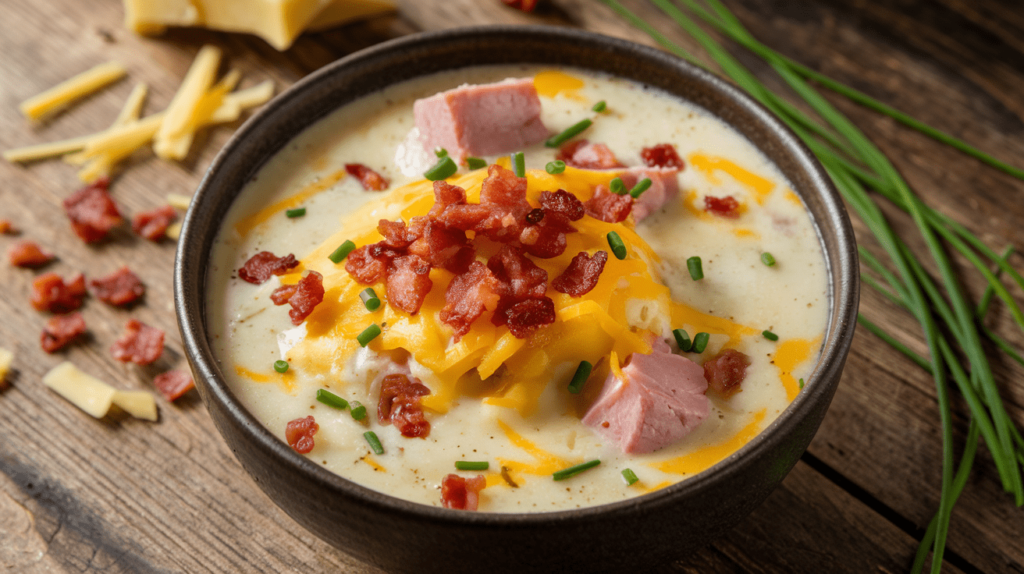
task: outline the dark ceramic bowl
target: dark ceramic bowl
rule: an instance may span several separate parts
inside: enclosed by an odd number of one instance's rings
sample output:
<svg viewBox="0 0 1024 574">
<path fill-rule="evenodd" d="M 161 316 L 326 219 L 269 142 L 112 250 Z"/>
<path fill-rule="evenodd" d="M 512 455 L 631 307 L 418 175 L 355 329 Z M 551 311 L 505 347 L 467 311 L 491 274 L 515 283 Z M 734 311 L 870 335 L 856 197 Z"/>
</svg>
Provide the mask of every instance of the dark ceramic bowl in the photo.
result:
<svg viewBox="0 0 1024 574">
<path fill-rule="evenodd" d="M 185 218 L 175 268 L 175 302 L 183 340 L 202 398 L 222 436 L 253 479 L 291 517 L 331 544 L 367 562 L 395 571 L 570 571 L 639 570 L 680 558 L 725 532 L 759 505 L 792 468 L 816 432 L 836 389 L 854 332 L 859 290 L 855 241 L 847 214 L 827 175 L 811 154 L 779 120 L 734 87 L 708 73 L 661 51 L 621 40 L 569 29 L 541 27 L 478 27 L 405 37 L 351 55 L 309 76 L 273 100 L 240 128 L 211 165 Z M 426 506 L 391 497 L 346 480 L 299 455 L 260 424 L 232 395 L 209 343 L 205 307 L 209 254 L 221 221 L 249 178 L 295 135 L 335 109 L 393 83 L 436 72 L 475 65 L 529 63 L 569 66 L 616 75 L 659 88 L 704 108 L 741 132 L 781 169 L 809 209 L 829 266 L 830 315 L 821 357 L 804 390 L 770 426 L 736 453 L 694 478 L 635 499 L 577 510 L 528 514 L 501 514 L 466 512 Z"/>
</svg>

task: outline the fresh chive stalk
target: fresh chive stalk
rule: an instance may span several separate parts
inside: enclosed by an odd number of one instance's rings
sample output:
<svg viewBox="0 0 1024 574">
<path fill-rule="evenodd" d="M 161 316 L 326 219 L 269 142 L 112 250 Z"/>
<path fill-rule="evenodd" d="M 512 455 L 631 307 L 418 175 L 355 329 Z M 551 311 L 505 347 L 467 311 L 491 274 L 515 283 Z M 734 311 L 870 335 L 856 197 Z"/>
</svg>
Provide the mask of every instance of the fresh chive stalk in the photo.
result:
<svg viewBox="0 0 1024 574">
<path fill-rule="evenodd" d="M 593 365 L 587 361 L 581 361 L 572 378 L 568 388 L 569 392 L 573 394 L 579 394 L 582 390 L 591 373 Z"/>
<path fill-rule="evenodd" d="M 621 178 L 617 177 L 611 180 L 609 184 L 609 188 L 612 193 L 619 195 L 623 195 L 627 193 L 624 182 Z"/>
<path fill-rule="evenodd" d="M 627 486 L 631 486 L 640 480 L 639 479 L 632 469 L 626 468 L 621 473 L 627 485 Z"/>
<path fill-rule="evenodd" d="M 704 352 L 709 342 L 710 335 L 705 332 L 699 332 L 694 336 L 693 343 L 691 348 L 691 352 L 699 354 Z"/>
<path fill-rule="evenodd" d="M 769 267 L 775 266 L 776 261 L 773 255 L 767 252 L 762 253 L 760 258 L 763 264 Z"/>
<path fill-rule="evenodd" d="M 466 161 L 468 169 L 475 170 L 487 167 L 487 163 L 485 159 L 474 157 L 467 157 Z"/>
<path fill-rule="evenodd" d="M 607 107 L 606 101 L 602 100 L 595 104 L 591 109 L 597 113 L 601 113 L 605 111 Z"/>
<path fill-rule="evenodd" d="M 521 178 L 525 176 L 525 155 L 522 151 L 511 154 L 511 165 L 516 176 Z"/>
<path fill-rule="evenodd" d="M 366 407 L 362 405 L 359 401 L 352 401 L 349 403 L 350 407 L 350 413 L 353 419 L 359 421 L 365 418 L 367 413 Z"/>
<path fill-rule="evenodd" d="M 551 137 L 545 142 L 545 146 L 551 148 L 556 148 L 578 135 L 592 125 L 592 120 L 588 119 L 584 119 L 566 129 L 562 132 Z"/>
<path fill-rule="evenodd" d="M 778 341 L 779 338 L 778 335 L 769 330 L 765 330 L 762 332 L 762 336 L 766 339 L 770 340 L 771 341 Z"/>
<path fill-rule="evenodd" d="M 448 151 L 444 148 L 440 148 L 434 152 L 437 158 L 443 158 L 447 156 L 448 156 Z"/>
<path fill-rule="evenodd" d="M 375 432 L 371 431 L 367 431 L 362 434 L 370 446 L 374 454 L 380 455 L 384 453 L 384 449 L 380 441 Z"/>
<path fill-rule="evenodd" d="M 628 191 L 629 195 L 635 199 L 640 197 L 643 192 L 650 188 L 652 184 L 652 180 L 649 178 L 644 178 L 636 183 L 633 188 Z"/>
<path fill-rule="evenodd" d="M 560 160 L 555 160 L 546 164 L 545 169 L 549 174 L 555 175 L 563 173 L 566 167 L 565 161 Z"/>
<path fill-rule="evenodd" d="M 424 177 L 431 181 L 445 180 L 455 174 L 459 168 L 449 155 L 443 155 L 436 164 L 424 173 Z"/>
<path fill-rule="evenodd" d="M 289 369 L 289 363 L 284 360 L 276 360 L 273 365 L 274 370 L 278 373 L 285 374 Z"/>
<path fill-rule="evenodd" d="M 357 340 L 361 347 L 365 347 L 374 339 L 381 334 L 381 328 L 375 323 L 365 329 L 357 336 Z"/>
<path fill-rule="evenodd" d="M 285 213 L 287 218 L 296 218 L 304 216 L 306 213 L 306 207 L 300 207 L 302 208 L 288 209 Z"/>
<path fill-rule="evenodd" d="M 673 335 L 681 352 L 689 352 L 692 347 L 692 342 L 687 331 L 680 329 L 673 330 Z"/>
<path fill-rule="evenodd" d="M 338 264 L 348 256 L 357 246 L 350 240 L 346 240 L 333 252 L 327 257 L 332 263 Z"/>
<path fill-rule="evenodd" d="M 468 471 L 480 471 L 489 469 L 489 461 L 468 461 L 460 460 L 455 462 L 455 467 L 457 470 Z"/>
<path fill-rule="evenodd" d="M 367 288 L 360 292 L 359 296 L 366 309 L 372 312 L 376 310 L 380 307 L 381 302 L 375 292 L 372 288 Z"/>
<path fill-rule="evenodd" d="M 702 259 L 698 256 L 695 256 L 688 258 L 686 264 L 691 278 L 695 281 L 703 279 L 704 275 L 702 267 Z"/>
<path fill-rule="evenodd" d="M 798 387 L 801 389 L 803 389 L 805 384 L 803 378 L 799 378 L 798 381 Z"/>
<path fill-rule="evenodd" d="M 570 478 L 599 465 L 601 460 L 597 459 L 579 464 L 553 473 L 553 478 L 556 482 Z"/>
<path fill-rule="evenodd" d="M 624 260 L 627 255 L 627 250 L 620 236 L 614 231 L 612 231 L 607 234 L 607 240 L 610 248 L 617 259 Z"/>
<path fill-rule="evenodd" d="M 328 406 L 341 410 L 347 409 L 349 405 L 348 401 L 341 397 L 331 392 L 324 389 L 318 389 L 316 397 L 317 401 Z"/>
</svg>

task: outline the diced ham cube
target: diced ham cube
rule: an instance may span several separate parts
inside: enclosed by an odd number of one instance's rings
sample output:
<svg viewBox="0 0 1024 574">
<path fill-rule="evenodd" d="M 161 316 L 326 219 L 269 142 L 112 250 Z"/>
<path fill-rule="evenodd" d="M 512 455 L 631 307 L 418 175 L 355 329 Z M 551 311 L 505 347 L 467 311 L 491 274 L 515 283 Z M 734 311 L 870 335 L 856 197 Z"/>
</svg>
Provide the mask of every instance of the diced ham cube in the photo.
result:
<svg viewBox="0 0 1024 574">
<path fill-rule="evenodd" d="M 703 368 L 690 360 L 666 351 L 664 346 L 657 346 L 651 355 L 632 354 L 621 371 L 625 380 L 621 380 L 611 373 L 606 378 L 600 395 L 582 419 L 583 423 L 617 444 L 624 453 L 650 453 L 676 442 L 698 427 L 709 414 L 709 402 L 704 393 L 708 389 Z"/>
<path fill-rule="evenodd" d="M 493 84 L 461 86 L 414 102 L 415 123 L 428 150 L 443 148 L 459 163 L 469 156 L 499 155 L 519 150 L 544 140 L 549 134 L 540 117 L 541 103 L 531 78 L 507 80 Z"/>
<path fill-rule="evenodd" d="M 667 204 L 667 203 L 679 195 L 678 169 L 662 168 L 632 167 L 620 175 L 626 189 L 631 189 L 635 184 L 645 178 L 651 178 L 652 185 L 633 202 L 632 211 L 634 221 L 638 223 Z"/>
</svg>

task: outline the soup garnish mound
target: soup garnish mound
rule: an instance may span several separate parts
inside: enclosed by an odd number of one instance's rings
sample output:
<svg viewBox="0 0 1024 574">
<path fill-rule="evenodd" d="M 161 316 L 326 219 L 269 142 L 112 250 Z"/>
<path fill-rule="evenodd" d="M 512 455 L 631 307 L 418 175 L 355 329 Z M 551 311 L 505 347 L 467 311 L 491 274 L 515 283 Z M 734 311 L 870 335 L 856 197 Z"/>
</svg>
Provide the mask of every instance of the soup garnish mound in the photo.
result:
<svg viewBox="0 0 1024 574">
<path fill-rule="evenodd" d="M 229 384 L 244 405 L 271 431 L 309 459 L 366 487 L 422 504 L 493 512 L 551 511 L 610 502 L 657 490 L 708 469 L 738 450 L 772 422 L 799 393 L 814 367 L 828 315 L 826 264 L 810 216 L 779 170 L 737 132 L 701 109 L 647 86 L 579 71 L 506 66 L 473 68 L 411 80 L 345 105 L 295 138 L 264 166 L 231 207 L 213 250 L 208 301 L 212 343 Z"/>
</svg>

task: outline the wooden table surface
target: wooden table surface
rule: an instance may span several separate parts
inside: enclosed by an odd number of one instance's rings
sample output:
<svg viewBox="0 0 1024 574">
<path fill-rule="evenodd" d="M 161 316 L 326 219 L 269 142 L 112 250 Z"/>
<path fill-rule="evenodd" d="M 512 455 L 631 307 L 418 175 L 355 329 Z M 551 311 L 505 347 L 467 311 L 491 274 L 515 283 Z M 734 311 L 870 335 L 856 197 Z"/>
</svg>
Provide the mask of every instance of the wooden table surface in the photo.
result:
<svg viewBox="0 0 1024 574">
<path fill-rule="evenodd" d="M 52 357 L 39 350 L 39 333 L 46 319 L 27 304 L 33 272 L 0 264 L 0 345 L 17 352 L 10 388 L 0 394 L 0 570 L 7 572 L 375 572 L 288 519 L 250 480 L 224 444 L 194 391 L 174 406 L 161 401 L 158 424 L 123 418 L 92 419 L 42 386 L 41 375 L 64 358 L 118 387 L 148 389 L 154 372 L 185 365 L 172 307 L 173 242 L 151 243 L 122 230 L 98 248 L 85 245 L 72 234 L 59 202 L 78 186 L 74 169 L 57 159 L 23 167 L 0 162 L 0 213 L 61 257 L 46 270 L 99 276 L 128 264 L 148 285 L 145 303 L 125 312 L 91 300 L 82 311 L 92 332 L 87 341 Z M 930 376 L 862 329 L 857 334 L 837 396 L 808 452 L 768 501 L 727 535 L 689 559 L 663 568 L 672 572 L 896 572 L 908 570 L 919 540 L 939 501 L 941 441 L 935 387 Z M 534 16 L 512 11 L 495 0 L 403 0 L 399 14 L 303 37 L 284 54 L 253 37 L 180 29 L 157 38 L 141 38 L 124 29 L 118 0 L 4 0 L 0 29 L 0 150 L 102 130 L 113 119 L 134 81 L 146 81 L 152 90 L 146 113 L 165 108 L 199 47 L 207 42 L 223 47 L 230 65 L 242 69 L 246 86 L 270 77 L 282 88 L 335 59 L 382 40 L 419 31 L 482 23 L 548 23 L 579 27 L 644 43 L 651 42 L 593 0 L 555 0 Z M 1024 166 L 1024 13 L 1014 0 L 846 0 L 816 3 L 805 0 L 726 0 L 756 35 L 774 48 L 1010 162 Z M 1008 244 L 1024 247 L 1024 184 L 892 122 L 827 93 L 880 146 L 928 203 L 967 226 L 998 251 Z M 947 572 L 1024 572 L 1024 514 L 1001 489 L 991 459 L 982 447 L 974 471 L 954 513 L 945 566 Z M 161 205 L 167 192 L 191 194 L 210 161 L 236 125 L 207 130 L 184 162 L 170 164 L 142 153 L 116 178 L 111 193 L 129 214 Z M 127 64 L 131 78 L 89 98 L 44 125 L 32 125 L 16 112 L 20 101 L 84 69 L 113 58 Z M 153 368 L 124 367 L 106 351 L 130 316 L 167 331 L 166 354 Z M 921 354 L 927 353 L 917 323 L 865 288 L 860 310 Z M 1024 424 L 1024 370 L 1002 357 L 993 362 L 1011 416 Z M 661 30 L 700 55 L 694 43 L 678 33 L 647 1 L 637 0 L 624 3 L 655 20 Z M 1024 342 L 1002 305 L 996 304 L 989 322 L 1019 348 Z M 923 245 L 905 216 L 888 208 L 897 227 L 920 254 Z M 967 409 L 954 393 L 956 440 L 964 439 Z M 755 58 L 733 50 L 773 86 L 777 82 Z M 974 273 L 966 273 L 968 290 L 977 298 L 982 288 Z M 854 221 L 861 244 L 877 248 L 862 224 Z M 14 240 L 0 237 L 0 250 Z"/>
</svg>

